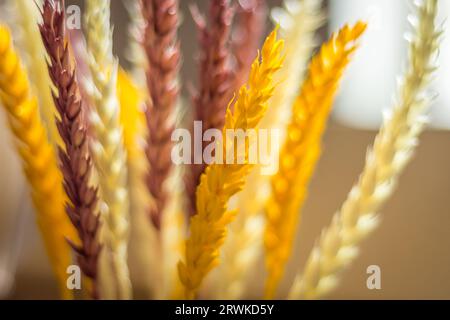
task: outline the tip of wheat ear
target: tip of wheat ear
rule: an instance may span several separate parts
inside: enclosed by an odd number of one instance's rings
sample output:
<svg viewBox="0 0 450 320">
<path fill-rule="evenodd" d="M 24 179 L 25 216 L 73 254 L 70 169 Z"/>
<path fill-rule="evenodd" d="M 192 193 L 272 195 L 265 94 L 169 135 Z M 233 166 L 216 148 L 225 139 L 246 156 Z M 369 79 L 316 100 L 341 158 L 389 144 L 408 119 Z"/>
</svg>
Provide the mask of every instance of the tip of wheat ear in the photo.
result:
<svg viewBox="0 0 450 320">
<path fill-rule="evenodd" d="M 22 165 L 27 179 L 31 186 L 32 199 L 37 215 L 37 222 L 43 238 L 45 247 L 58 280 L 61 292 L 63 298 L 68 299 L 74 297 L 66 285 L 66 269 L 72 262 L 70 249 L 65 240 L 66 237 L 78 242 L 78 238 L 74 229 L 65 213 L 64 205 L 67 200 L 62 187 L 62 177 L 58 167 L 55 150 L 48 140 L 45 127 L 39 115 L 37 99 L 32 95 L 29 82 L 18 55 L 14 50 L 10 33 L 8 29 L 0 24 L 0 100 L 7 112 L 9 124 L 16 139 L 16 147 L 22 160 Z"/>
</svg>

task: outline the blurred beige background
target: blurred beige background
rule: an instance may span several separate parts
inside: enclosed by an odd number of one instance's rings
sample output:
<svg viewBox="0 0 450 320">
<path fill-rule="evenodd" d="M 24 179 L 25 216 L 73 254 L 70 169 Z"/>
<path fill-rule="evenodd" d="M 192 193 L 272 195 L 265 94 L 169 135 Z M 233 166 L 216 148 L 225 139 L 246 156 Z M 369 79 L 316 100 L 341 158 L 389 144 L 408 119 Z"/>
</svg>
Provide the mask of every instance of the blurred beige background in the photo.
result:
<svg viewBox="0 0 450 320">
<path fill-rule="evenodd" d="M 427 131 L 423 136 L 417 155 L 402 177 L 399 189 L 382 212 L 382 226 L 361 246 L 361 255 L 345 273 L 340 287 L 328 298 L 350 299 L 450 299 L 450 235 L 448 231 L 450 224 L 450 132 Z M 57 298 L 57 293 L 36 227 L 16 156 L 11 146 L 9 134 L 4 125 L 3 113 L 0 113 L 0 143 L 2 147 L 0 159 L 0 266 L 15 260 L 5 260 L 1 253 L 12 246 L 18 257 L 16 282 L 8 298 L 43 299 Z M 340 205 L 361 171 L 367 147 L 372 143 L 375 132 L 353 130 L 332 122 L 325 138 L 325 150 L 311 187 L 295 251 L 283 287 L 288 288 L 295 271 L 303 266 L 305 259 L 322 228 L 329 224 L 331 216 Z M 184 83 L 195 83 L 195 63 L 193 58 L 196 50 L 196 33 L 187 8 L 188 3 L 196 2 L 204 9 L 207 1 L 181 0 L 185 20 L 179 32 L 184 54 L 183 77 Z M 115 47 L 123 65 L 127 66 L 122 51 L 126 45 L 127 14 L 120 0 L 113 0 L 113 19 L 115 26 Z M 382 275 L 382 290 L 369 291 L 366 287 L 366 268 L 373 264 L 381 266 Z M 20 221 L 21 216 L 24 220 L 23 241 L 11 227 L 13 221 Z M 0 271 L 0 284 L 4 278 Z M 270 1 L 273 5 L 281 1 Z M 69 4 L 82 1 L 68 1 Z"/>
</svg>

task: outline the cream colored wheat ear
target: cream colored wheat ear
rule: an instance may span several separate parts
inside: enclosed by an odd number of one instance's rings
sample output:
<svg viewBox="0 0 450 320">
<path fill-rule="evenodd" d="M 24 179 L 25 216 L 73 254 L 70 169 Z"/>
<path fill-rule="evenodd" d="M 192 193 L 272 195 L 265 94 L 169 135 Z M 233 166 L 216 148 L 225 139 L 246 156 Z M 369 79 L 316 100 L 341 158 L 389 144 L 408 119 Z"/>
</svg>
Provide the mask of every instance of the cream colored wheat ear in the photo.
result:
<svg viewBox="0 0 450 320">
<path fill-rule="evenodd" d="M 92 113 L 90 118 L 95 138 L 92 144 L 93 157 L 98 175 L 101 199 L 104 203 L 102 215 L 104 219 L 103 227 L 105 246 L 104 252 L 111 266 L 111 278 L 114 279 L 115 293 L 114 298 L 131 299 L 131 285 L 127 263 L 127 251 L 129 232 L 129 196 L 127 186 L 127 158 L 119 116 L 120 115 L 119 102 L 117 96 L 117 81 L 118 63 L 112 52 L 112 33 L 110 25 L 110 0 L 91 0 L 87 2 L 86 17 L 86 23 L 89 65 L 93 81 L 90 92 L 90 97 L 94 103 L 95 108 Z M 106 297 L 110 297 L 109 293 Z"/>
<path fill-rule="evenodd" d="M 375 140 L 374 146 L 367 154 L 365 167 L 356 186 L 353 187 L 341 209 L 333 218 L 331 225 L 323 231 L 308 259 L 303 274 L 297 276 L 289 294 L 289 299 L 297 299 L 301 298 L 312 299 L 320 297 L 329 292 L 337 286 L 340 272 L 356 258 L 360 242 L 368 237 L 378 225 L 378 213 L 385 202 L 391 196 L 398 181 L 399 176 L 411 158 L 418 144 L 418 137 L 423 130 L 427 121 L 426 113 L 430 105 L 432 98 L 427 89 L 436 68 L 435 63 L 441 31 L 435 24 L 437 12 L 437 0 L 415 1 L 415 13 L 408 18 L 414 32 L 407 37 L 409 44 L 409 63 L 403 76 L 399 82 L 399 91 L 393 110 L 384 114 L 384 122 Z"/>
<path fill-rule="evenodd" d="M 283 133 L 281 139 L 285 136 L 284 132 L 291 114 L 291 108 L 303 79 L 308 61 L 317 42 L 315 38 L 317 31 L 324 22 L 324 14 L 322 8 L 323 0 L 285 0 L 282 7 L 273 8 L 271 16 L 274 24 L 280 24 L 279 31 L 281 39 L 285 40 L 285 58 L 282 69 L 275 76 L 275 81 L 280 83 L 269 103 L 269 108 L 261 123 L 260 128 L 281 130 Z M 214 283 L 214 294 L 219 299 L 240 299 L 245 295 L 250 274 L 262 253 L 264 226 L 264 219 L 263 210 L 269 195 L 271 175 L 261 175 L 260 167 L 256 166 L 249 175 L 244 190 L 236 197 L 239 213 L 230 227 L 230 232 L 221 255 L 227 263 L 220 266 L 211 279 Z"/>
</svg>

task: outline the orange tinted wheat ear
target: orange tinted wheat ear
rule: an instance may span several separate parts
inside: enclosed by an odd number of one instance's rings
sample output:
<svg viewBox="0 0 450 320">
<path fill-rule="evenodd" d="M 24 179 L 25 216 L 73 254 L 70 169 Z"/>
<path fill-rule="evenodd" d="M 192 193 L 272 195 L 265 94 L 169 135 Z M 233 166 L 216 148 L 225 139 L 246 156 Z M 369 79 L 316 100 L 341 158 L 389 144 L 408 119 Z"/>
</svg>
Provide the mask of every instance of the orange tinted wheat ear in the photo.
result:
<svg viewBox="0 0 450 320">
<path fill-rule="evenodd" d="M 141 9 L 140 0 L 122 0 L 123 3 L 127 9 L 130 20 L 128 27 L 128 44 L 125 52 L 126 58 L 130 64 L 130 70 L 129 68 L 130 75 L 134 82 L 141 90 L 145 91 L 145 70 L 147 69 L 148 65 L 142 43 L 142 39 L 145 26 L 145 21 Z"/>
<path fill-rule="evenodd" d="M 321 149 L 321 140 L 332 105 L 343 73 L 357 45 L 357 41 L 366 28 L 364 23 L 360 22 L 351 27 L 346 25 L 326 43 L 322 47 L 320 51 L 313 59 L 309 68 L 309 73 L 293 106 L 292 118 L 288 126 L 285 142 L 280 154 L 280 167 L 278 173 L 272 178 L 271 187 L 272 193 L 267 203 L 266 212 L 265 249 L 267 273 L 265 296 L 270 299 L 275 296 L 277 287 L 283 275 L 285 265 L 291 253 L 294 238 L 300 216 L 299 210 L 305 199 L 309 182 L 314 171 Z"/>
<path fill-rule="evenodd" d="M 211 0 L 209 12 L 209 24 L 199 12 L 197 8 L 193 7 L 192 12 L 197 25 L 201 50 L 199 62 L 199 88 L 193 98 L 194 109 L 193 112 L 193 120 L 202 122 L 202 127 L 203 133 L 210 129 L 222 129 L 225 119 L 225 115 L 229 100 L 233 95 L 233 75 L 230 63 L 231 59 L 231 52 L 229 47 L 230 37 L 230 31 L 234 13 L 229 0 Z M 189 217 L 195 215 L 196 211 L 196 190 L 199 184 L 201 175 L 207 167 L 206 163 L 200 164 L 190 164 L 186 179 L 185 184 Z M 199 151 L 203 153 L 203 149 Z"/>
<path fill-rule="evenodd" d="M 17 54 L 12 47 L 10 32 L 4 26 L 0 26 L 0 104 L 6 109 L 9 125 L 16 139 L 16 146 L 21 158 L 24 171 L 31 188 L 32 198 L 36 210 L 38 224 L 44 239 L 44 243 L 54 271 L 57 277 L 62 297 L 67 299 L 73 298 L 73 294 L 66 286 L 67 268 L 72 262 L 71 249 L 65 240 L 67 237 L 78 244 L 78 237 L 65 212 L 65 204 L 67 200 L 62 185 L 62 176 L 58 168 L 56 154 L 48 139 L 44 125 L 39 115 L 37 99 L 31 93 L 28 80 Z"/>
<path fill-rule="evenodd" d="M 285 40 L 285 57 L 282 69 L 277 73 L 275 80 L 283 84 L 278 87 L 270 101 L 270 107 L 260 124 L 260 128 L 278 130 L 282 142 L 284 137 L 292 106 L 302 82 L 307 65 L 316 44 L 315 36 L 318 29 L 324 21 L 324 14 L 322 8 L 322 0 L 286 0 L 283 8 L 272 8 L 272 20 L 281 22 L 279 33 L 280 39 Z M 245 187 L 238 196 L 237 207 L 240 213 L 230 227 L 230 233 L 223 248 L 223 256 L 227 263 L 222 265 L 212 280 L 215 284 L 216 297 L 220 299 L 239 299 L 243 297 L 248 286 L 249 274 L 253 269 L 262 251 L 264 224 L 264 218 L 263 211 L 269 195 L 271 175 L 261 175 L 261 166 L 255 166 L 247 179 Z M 279 149 L 273 151 L 278 153 Z"/>
<path fill-rule="evenodd" d="M 229 199 L 241 190 L 245 183 L 245 177 L 251 167 L 247 162 L 243 164 L 211 164 L 202 176 L 200 184 L 197 190 L 197 215 L 191 219 L 190 236 L 186 242 L 185 261 L 179 263 L 179 275 L 185 290 L 185 298 L 190 299 L 195 298 L 204 278 L 219 262 L 219 251 L 224 241 L 227 227 L 234 216 L 234 212 L 230 212 L 227 207 Z M 233 111 L 228 107 L 223 134 L 224 138 L 227 130 L 235 130 L 239 129 L 246 130 L 256 128 L 267 109 L 269 99 L 272 95 L 275 88 L 273 77 L 276 71 L 280 69 L 282 62 L 281 51 L 284 43 L 276 39 L 276 29 L 266 40 L 261 53 L 261 62 L 258 56 L 253 64 L 248 83 L 240 89 Z M 247 158 L 249 148 L 246 143 L 245 154 Z M 223 157 L 231 150 L 224 149 Z M 223 143 L 219 148 L 223 148 L 227 143 Z"/>
</svg>

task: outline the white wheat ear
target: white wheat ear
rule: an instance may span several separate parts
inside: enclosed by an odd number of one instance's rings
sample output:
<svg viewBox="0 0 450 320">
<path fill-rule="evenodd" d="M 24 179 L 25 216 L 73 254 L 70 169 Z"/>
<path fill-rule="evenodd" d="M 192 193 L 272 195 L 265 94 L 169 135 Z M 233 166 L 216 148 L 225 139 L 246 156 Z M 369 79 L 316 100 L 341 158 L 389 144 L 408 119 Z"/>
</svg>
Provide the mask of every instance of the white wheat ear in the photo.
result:
<svg viewBox="0 0 450 320">
<path fill-rule="evenodd" d="M 337 286 L 340 274 L 357 256 L 358 246 L 378 225 L 378 213 L 385 202 L 392 195 L 400 174 L 411 159 L 418 144 L 418 138 L 428 120 L 426 114 L 433 98 L 427 90 L 434 72 L 441 31 L 435 23 L 437 12 L 437 0 L 415 1 L 415 12 L 408 18 L 414 32 L 406 38 L 409 42 L 409 63 L 404 75 L 399 82 L 399 93 L 392 111 L 385 114 L 384 123 L 375 140 L 374 146 L 367 154 L 365 167 L 356 186 L 352 189 L 341 209 L 334 217 L 330 226 L 322 232 L 321 236 L 308 259 L 303 274 L 297 276 L 289 294 L 290 299 L 304 298 L 309 299 L 318 298 L 328 293 Z"/>
<path fill-rule="evenodd" d="M 103 251 L 111 267 L 111 277 L 114 281 L 113 287 L 115 291 L 114 299 L 131 299 L 131 285 L 127 263 L 127 257 L 129 230 L 129 197 L 127 187 L 127 156 L 123 141 L 123 135 L 119 117 L 119 102 L 117 96 L 117 75 L 118 61 L 114 58 L 112 50 L 112 30 L 110 24 L 110 0 L 91 0 L 87 2 L 85 19 L 86 23 L 88 62 L 92 77 L 92 82 L 89 93 L 95 107 L 92 112 L 90 118 L 95 138 L 92 144 L 93 157 L 98 175 L 98 181 L 101 199 L 103 203 L 102 217 L 103 221 L 103 238 L 105 246 Z"/>
</svg>

